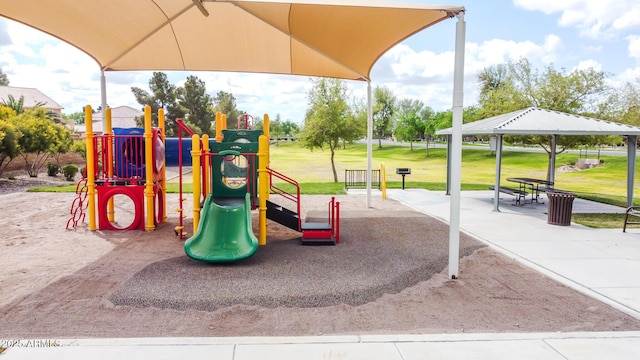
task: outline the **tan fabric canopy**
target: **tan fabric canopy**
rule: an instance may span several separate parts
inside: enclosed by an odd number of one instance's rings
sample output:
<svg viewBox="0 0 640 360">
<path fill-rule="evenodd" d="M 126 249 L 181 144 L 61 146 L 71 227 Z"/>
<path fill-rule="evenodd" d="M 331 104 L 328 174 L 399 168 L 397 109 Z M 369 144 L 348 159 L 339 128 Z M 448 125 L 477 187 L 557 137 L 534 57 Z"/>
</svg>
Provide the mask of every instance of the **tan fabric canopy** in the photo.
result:
<svg viewBox="0 0 640 360">
<path fill-rule="evenodd" d="M 373 65 L 382 54 L 399 42 L 421 30 L 463 11 L 463 7 L 351 0 L 343 1 L 327 0 L 323 1 L 177 0 L 32 0 L 28 1 L 0 0 L 0 15 L 38 29 L 75 46 L 94 58 L 103 70 L 194 70 L 248 72 L 321 76 L 368 81 Z"/>
</svg>

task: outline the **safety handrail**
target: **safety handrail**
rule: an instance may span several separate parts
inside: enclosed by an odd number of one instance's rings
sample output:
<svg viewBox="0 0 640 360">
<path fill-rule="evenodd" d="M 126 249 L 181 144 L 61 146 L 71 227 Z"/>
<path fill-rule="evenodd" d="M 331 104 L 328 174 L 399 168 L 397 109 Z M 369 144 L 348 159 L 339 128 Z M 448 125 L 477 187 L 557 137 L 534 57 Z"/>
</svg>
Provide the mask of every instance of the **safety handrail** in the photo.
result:
<svg viewBox="0 0 640 360">
<path fill-rule="evenodd" d="M 270 189 L 272 193 L 277 194 L 283 197 L 288 200 L 293 201 L 296 205 L 296 209 L 298 216 L 298 229 L 301 229 L 301 219 L 300 196 L 300 187 L 298 182 L 291 178 L 268 167 L 267 166 L 267 170 L 269 174 L 269 179 Z M 274 177 L 292 185 L 296 188 L 296 195 L 292 194 L 281 188 L 275 185 L 273 181 L 273 177 Z"/>
<path fill-rule="evenodd" d="M 175 120 L 177 124 L 179 129 L 184 130 L 190 137 L 194 135 L 195 133 L 186 125 L 184 123 L 182 119 L 177 119 Z"/>
<path fill-rule="evenodd" d="M 329 224 L 332 230 L 332 235 L 335 239 L 336 243 L 340 243 L 340 202 L 336 202 L 334 197 L 332 197 L 328 205 L 329 220 Z"/>
</svg>

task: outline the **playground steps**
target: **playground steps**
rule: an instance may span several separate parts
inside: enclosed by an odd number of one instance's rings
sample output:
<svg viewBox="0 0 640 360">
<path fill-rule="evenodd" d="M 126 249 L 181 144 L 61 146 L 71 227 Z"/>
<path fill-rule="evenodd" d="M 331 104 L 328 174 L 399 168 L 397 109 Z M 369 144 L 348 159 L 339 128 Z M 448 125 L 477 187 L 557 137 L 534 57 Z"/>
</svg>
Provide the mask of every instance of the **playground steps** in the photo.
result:
<svg viewBox="0 0 640 360">
<path fill-rule="evenodd" d="M 331 224 L 324 222 L 310 222 L 299 224 L 299 217 L 297 213 L 272 202 L 266 200 L 267 206 L 266 214 L 267 218 L 277 222 L 293 230 L 302 232 L 302 236 L 301 240 L 303 245 L 335 245 L 336 243 Z"/>
<path fill-rule="evenodd" d="M 331 224 L 324 222 L 320 223 L 312 222 L 302 223 L 302 236 L 301 241 L 303 245 L 336 245 L 336 240 L 333 235 Z"/>
<path fill-rule="evenodd" d="M 300 231 L 299 226 L 299 215 L 295 212 L 267 200 L 266 202 L 267 206 L 266 217 L 274 221 L 291 229 L 296 231 Z"/>
</svg>

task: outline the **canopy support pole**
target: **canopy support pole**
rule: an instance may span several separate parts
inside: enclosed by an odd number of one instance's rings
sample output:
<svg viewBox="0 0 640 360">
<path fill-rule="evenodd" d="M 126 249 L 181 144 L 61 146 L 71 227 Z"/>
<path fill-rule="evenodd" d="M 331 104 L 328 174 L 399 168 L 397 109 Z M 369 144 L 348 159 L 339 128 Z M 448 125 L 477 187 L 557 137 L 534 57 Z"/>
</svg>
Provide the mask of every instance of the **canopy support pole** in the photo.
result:
<svg viewBox="0 0 640 360">
<path fill-rule="evenodd" d="M 494 209 L 492 210 L 499 212 L 499 200 L 500 194 L 501 170 L 502 152 L 503 144 L 503 134 L 497 135 L 496 158 L 495 184 L 494 193 Z"/>
<path fill-rule="evenodd" d="M 455 53 L 454 73 L 452 117 L 451 170 L 451 188 L 450 211 L 449 242 L 449 274 L 450 278 L 454 279 L 458 278 L 459 270 L 460 215 L 461 175 L 463 107 L 463 88 L 464 66 L 465 35 L 466 25 L 464 19 L 464 11 L 457 14 Z"/>
<path fill-rule="evenodd" d="M 106 79 L 104 69 L 101 69 L 100 83 L 101 87 L 101 101 L 102 123 L 102 133 L 105 134 L 107 133 L 106 118 L 105 114 L 106 114 L 107 101 L 106 92 Z"/>
<path fill-rule="evenodd" d="M 627 181 L 627 206 L 629 207 L 633 206 L 634 186 L 634 180 L 636 160 L 637 135 L 628 135 L 627 140 L 627 156 L 628 160 Z"/>
<path fill-rule="evenodd" d="M 372 106 L 372 98 L 371 81 L 367 79 L 367 165 L 366 188 L 367 195 L 366 206 L 367 208 L 371 208 L 371 192 L 372 158 L 372 145 L 373 129 Z"/>
<path fill-rule="evenodd" d="M 447 164 L 446 191 L 445 195 L 450 195 L 451 193 L 451 140 L 452 136 L 451 135 L 447 135 L 447 151 L 446 156 Z"/>
</svg>

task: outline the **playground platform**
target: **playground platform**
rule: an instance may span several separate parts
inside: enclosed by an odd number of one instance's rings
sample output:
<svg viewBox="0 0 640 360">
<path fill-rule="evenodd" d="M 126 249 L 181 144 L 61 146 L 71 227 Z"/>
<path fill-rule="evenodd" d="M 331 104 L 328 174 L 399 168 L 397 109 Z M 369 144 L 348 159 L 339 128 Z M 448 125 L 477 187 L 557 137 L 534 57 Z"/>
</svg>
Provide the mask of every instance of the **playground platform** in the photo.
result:
<svg viewBox="0 0 640 360">
<path fill-rule="evenodd" d="M 56 359 L 81 358 L 115 359 L 172 358 L 237 360 L 258 359 L 338 359 L 353 360 L 368 359 L 401 360 L 436 359 L 640 359 L 640 332 L 558 332 L 554 333 L 495 333 L 404 335 L 360 335 L 297 337 L 181 338 L 87 339 L 60 340 L 57 347 L 14 347 L 0 354 L 0 360 L 43 358 Z M 462 192 L 461 203 L 461 230 L 476 237 L 490 246 L 555 279 L 635 317 L 640 319 L 640 246 L 640 229 L 631 229 L 625 234 L 619 229 L 596 230 L 573 224 L 565 227 L 546 224 L 546 205 L 511 206 L 511 196 L 501 201 L 501 212 L 493 211 L 492 192 L 488 191 Z M 442 192 L 411 190 L 388 190 L 389 197 L 446 222 L 449 217 L 449 197 Z M 574 212 L 619 212 L 623 209 L 575 199 Z"/>
</svg>

